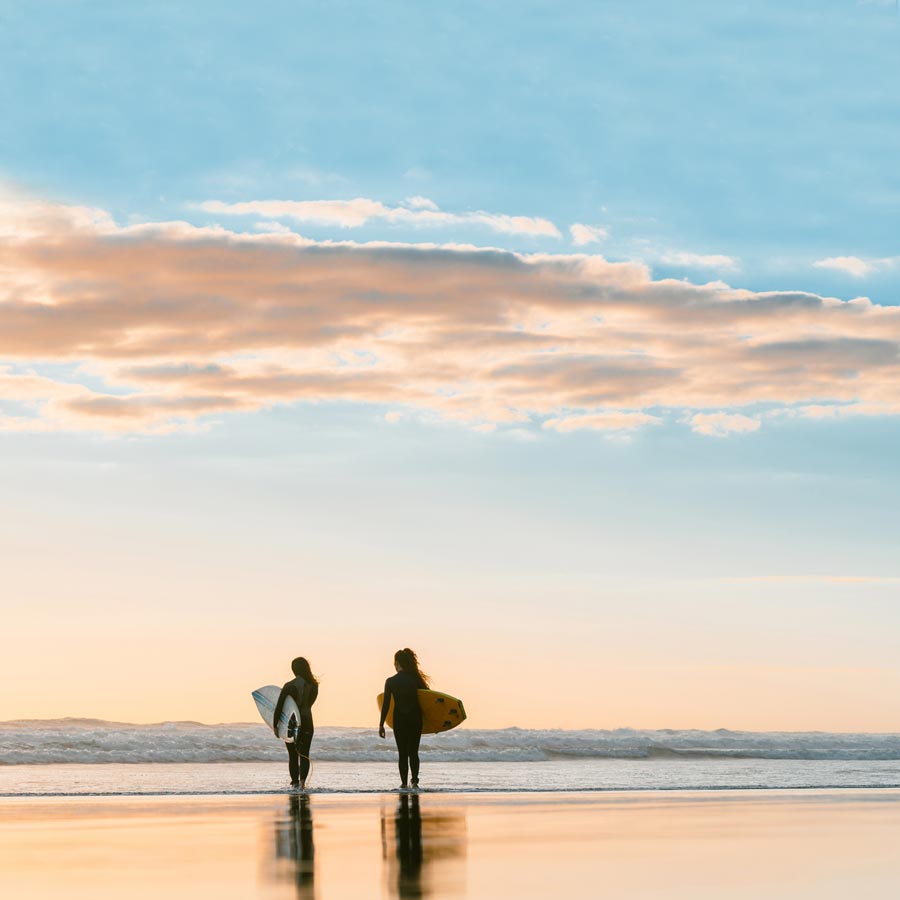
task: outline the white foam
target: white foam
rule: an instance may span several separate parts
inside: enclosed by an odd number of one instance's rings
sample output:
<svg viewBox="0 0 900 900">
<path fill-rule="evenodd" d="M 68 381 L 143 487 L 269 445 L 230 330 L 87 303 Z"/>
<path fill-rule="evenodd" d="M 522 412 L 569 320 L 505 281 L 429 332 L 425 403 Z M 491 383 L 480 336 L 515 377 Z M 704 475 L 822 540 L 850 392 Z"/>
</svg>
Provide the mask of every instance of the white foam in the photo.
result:
<svg viewBox="0 0 900 900">
<path fill-rule="evenodd" d="M 669 730 L 528 730 L 524 729 L 482 730 L 465 728 L 422 738 L 422 758 L 439 761 L 522 762 L 573 759 L 713 759 L 718 758 L 788 760 L 900 760 L 900 734 L 854 734 Z M 0 765 L 79 763 L 161 763 L 283 761 L 285 754 L 283 745 L 261 724 L 206 725 L 189 721 L 141 725 L 81 719 L 0 722 Z M 316 730 L 315 745 L 317 760 L 344 762 L 393 761 L 395 752 L 392 740 L 380 741 L 374 729 L 321 727 Z"/>
</svg>

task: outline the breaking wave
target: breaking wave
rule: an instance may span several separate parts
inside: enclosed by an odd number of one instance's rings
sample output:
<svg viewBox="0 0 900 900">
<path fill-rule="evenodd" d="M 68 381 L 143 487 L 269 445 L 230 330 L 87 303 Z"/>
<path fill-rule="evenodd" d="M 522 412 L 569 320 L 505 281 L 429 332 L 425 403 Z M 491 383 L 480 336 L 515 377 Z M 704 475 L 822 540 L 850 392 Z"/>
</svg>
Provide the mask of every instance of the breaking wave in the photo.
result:
<svg viewBox="0 0 900 900">
<path fill-rule="evenodd" d="M 422 758 L 440 761 L 525 762 L 572 759 L 714 759 L 719 758 L 785 760 L 900 760 L 900 734 L 858 734 L 673 730 L 535 730 L 510 728 L 499 730 L 462 729 L 422 738 Z M 141 725 L 86 719 L 39 720 L 0 722 L 0 765 L 83 763 L 171 763 L 284 761 L 284 749 L 267 728 L 259 724 L 208 725 L 194 722 L 175 722 Z M 319 727 L 315 735 L 316 760 L 346 762 L 392 761 L 395 757 L 394 741 L 381 741 L 372 728 Z"/>
</svg>

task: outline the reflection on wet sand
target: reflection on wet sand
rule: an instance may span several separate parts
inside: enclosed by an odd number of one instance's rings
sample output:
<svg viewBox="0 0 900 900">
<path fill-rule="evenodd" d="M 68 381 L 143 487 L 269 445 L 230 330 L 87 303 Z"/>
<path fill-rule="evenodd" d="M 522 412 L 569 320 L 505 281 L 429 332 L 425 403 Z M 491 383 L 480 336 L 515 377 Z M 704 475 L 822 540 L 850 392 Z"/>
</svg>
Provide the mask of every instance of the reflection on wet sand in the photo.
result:
<svg viewBox="0 0 900 900">
<path fill-rule="evenodd" d="M 315 896 L 315 861 L 312 814 L 309 797 L 305 795 L 291 795 L 289 799 L 287 814 L 278 816 L 275 821 L 273 849 L 274 853 L 268 873 L 270 880 L 280 882 L 293 881 L 296 887 L 296 897 L 300 900 L 312 900 Z"/>
<path fill-rule="evenodd" d="M 422 811 L 419 795 L 401 795 L 394 811 L 383 808 L 381 816 L 382 845 L 389 895 L 400 897 L 429 897 L 438 889 L 442 896 L 462 892 L 465 886 L 464 867 L 461 861 L 466 855 L 467 832 L 465 813 L 461 810 Z"/>
</svg>

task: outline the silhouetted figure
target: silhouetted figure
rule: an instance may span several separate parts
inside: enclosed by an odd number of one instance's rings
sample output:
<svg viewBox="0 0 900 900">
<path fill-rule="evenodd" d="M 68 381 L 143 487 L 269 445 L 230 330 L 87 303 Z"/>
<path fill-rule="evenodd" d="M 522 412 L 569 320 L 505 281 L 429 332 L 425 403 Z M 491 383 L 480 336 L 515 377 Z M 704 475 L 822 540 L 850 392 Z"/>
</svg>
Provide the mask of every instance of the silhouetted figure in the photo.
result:
<svg viewBox="0 0 900 900">
<path fill-rule="evenodd" d="M 289 757 L 289 770 L 292 787 L 305 788 L 310 766 L 310 756 L 311 744 L 314 733 L 314 726 L 311 708 L 317 699 L 319 686 L 307 660 L 301 656 L 292 661 L 292 668 L 295 678 L 284 684 L 274 711 L 274 730 L 277 737 L 279 719 L 287 698 L 292 696 L 301 714 L 292 734 L 294 742 L 285 744 Z"/>
<path fill-rule="evenodd" d="M 423 857 L 422 846 L 422 824 L 418 795 L 409 796 L 403 795 L 400 799 L 395 816 L 395 839 L 397 860 L 399 864 L 397 884 L 399 897 L 424 897 L 421 878 Z"/>
<path fill-rule="evenodd" d="M 313 900 L 315 895 L 314 886 L 314 845 L 312 816 L 309 797 L 294 795 L 289 798 L 288 818 L 280 818 L 276 821 L 275 840 L 275 863 L 284 860 L 290 863 L 289 873 L 296 886 L 298 900 Z"/>
<path fill-rule="evenodd" d="M 402 794 L 393 815 L 387 809 L 382 809 L 382 846 L 386 867 L 386 884 L 390 895 L 402 898 L 426 898 L 437 892 L 443 897 L 464 892 L 465 867 L 462 861 L 466 853 L 466 825 L 464 812 L 444 808 L 421 811 L 419 795 Z"/>
<path fill-rule="evenodd" d="M 429 688 L 428 678 L 421 672 L 416 655 L 411 649 L 405 648 L 396 652 L 394 656 L 395 675 L 386 680 L 379 727 L 379 736 L 385 738 L 385 723 L 393 698 L 393 730 L 398 752 L 398 762 L 401 779 L 401 790 L 408 789 L 408 778 L 411 773 L 413 789 L 417 788 L 419 779 L 419 747 L 422 730 L 422 715 L 418 699 L 418 690 Z"/>
</svg>

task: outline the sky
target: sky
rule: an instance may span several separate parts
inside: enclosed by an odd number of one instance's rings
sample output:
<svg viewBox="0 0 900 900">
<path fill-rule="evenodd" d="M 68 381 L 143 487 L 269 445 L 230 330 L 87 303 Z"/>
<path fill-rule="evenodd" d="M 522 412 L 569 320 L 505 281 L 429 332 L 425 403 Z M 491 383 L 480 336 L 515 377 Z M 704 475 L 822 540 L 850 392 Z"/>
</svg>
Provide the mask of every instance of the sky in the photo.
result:
<svg viewBox="0 0 900 900">
<path fill-rule="evenodd" d="M 252 688 L 288 679 L 290 658 L 305 654 L 322 679 L 317 724 L 368 725 L 396 648 L 414 646 L 437 688 L 464 697 L 472 727 L 897 730 L 900 717 L 900 571 L 896 557 L 900 492 L 900 244 L 900 16 L 895 2 L 639 2 L 353 3 L 52 3 L 36 9 L 0 0 L 0 550 L 4 651 L 0 656 L 0 719 L 86 717 L 133 721 L 253 721 Z"/>
</svg>

